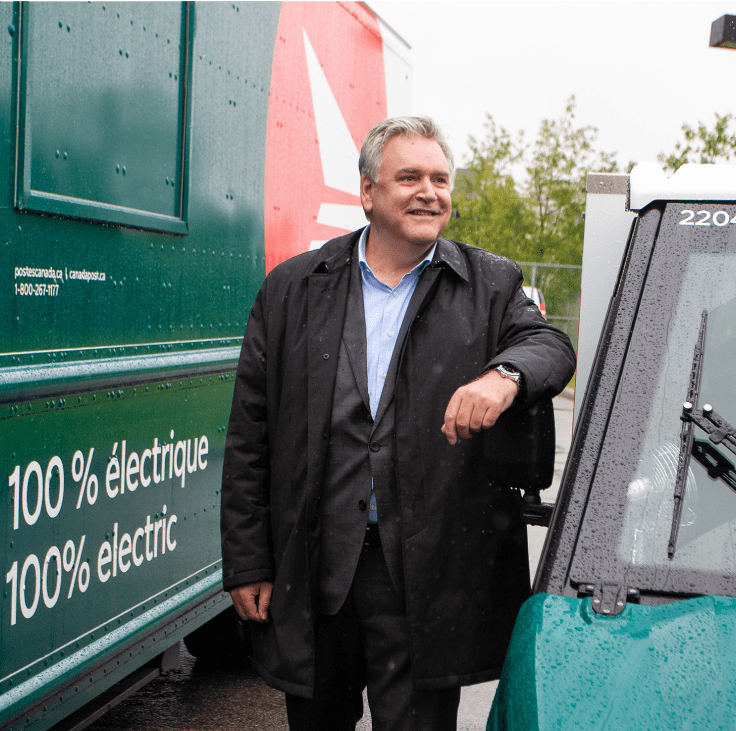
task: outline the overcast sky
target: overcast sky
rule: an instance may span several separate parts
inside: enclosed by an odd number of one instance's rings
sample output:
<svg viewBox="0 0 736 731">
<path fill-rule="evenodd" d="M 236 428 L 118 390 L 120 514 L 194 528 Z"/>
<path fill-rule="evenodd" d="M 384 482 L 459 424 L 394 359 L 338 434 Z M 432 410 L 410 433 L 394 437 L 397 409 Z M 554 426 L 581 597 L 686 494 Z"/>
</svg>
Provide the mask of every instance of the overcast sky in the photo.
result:
<svg viewBox="0 0 736 731">
<path fill-rule="evenodd" d="M 725 14 L 736 14 L 736 2 L 689 1 L 685 2 L 582 0 L 445 2 L 368 0 L 368 4 L 412 46 L 413 82 L 413 113 L 433 116 L 447 133 L 459 163 L 468 156 L 467 135 L 482 136 L 486 111 L 510 132 L 525 129 L 529 140 L 535 138 L 541 119 L 561 117 L 570 94 L 577 98 L 577 122 L 599 128 L 598 148 L 616 153 L 622 169 L 631 160 L 638 162 L 655 160 L 658 153 L 671 151 L 681 135 L 683 121 L 695 126 L 700 119 L 712 127 L 715 113 L 736 113 L 736 50 L 709 48 L 711 22 Z"/>
</svg>

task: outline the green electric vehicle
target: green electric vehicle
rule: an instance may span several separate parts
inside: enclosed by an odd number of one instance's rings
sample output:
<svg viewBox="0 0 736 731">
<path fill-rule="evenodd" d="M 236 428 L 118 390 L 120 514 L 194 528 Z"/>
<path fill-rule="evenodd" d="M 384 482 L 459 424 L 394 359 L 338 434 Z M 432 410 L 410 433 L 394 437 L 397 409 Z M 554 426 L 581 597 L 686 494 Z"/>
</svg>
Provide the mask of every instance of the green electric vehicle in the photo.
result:
<svg viewBox="0 0 736 731">
<path fill-rule="evenodd" d="M 668 179 L 654 163 L 635 167 L 630 176 L 598 175 L 589 176 L 582 291 L 581 334 L 590 338 L 601 332 L 596 352 L 580 353 L 579 386 L 588 385 L 577 409 L 573 440 L 532 593 L 519 613 L 487 728 L 507 731 L 568 729 L 733 729 L 736 716 L 736 434 L 736 201 L 736 167 L 688 164 Z"/>
</svg>

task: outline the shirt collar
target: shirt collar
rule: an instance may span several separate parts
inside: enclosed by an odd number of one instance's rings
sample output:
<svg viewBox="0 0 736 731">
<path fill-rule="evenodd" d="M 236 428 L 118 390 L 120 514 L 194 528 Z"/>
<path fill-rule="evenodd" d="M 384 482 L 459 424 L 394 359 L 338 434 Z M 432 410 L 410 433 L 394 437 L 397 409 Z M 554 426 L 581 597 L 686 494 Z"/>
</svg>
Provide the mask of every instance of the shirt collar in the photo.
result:
<svg viewBox="0 0 736 731">
<path fill-rule="evenodd" d="M 359 259 L 359 264 L 362 270 L 370 272 L 375 277 L 370 267 L 367 262 L 366 255 L 366 246 L 370 225 L 367 225 L 360 236 L 358 251 Z M 423 260 L 412 269 L 408 274 L 420 273 L 432 262 L 437 246 L 436 241 Z"/>
</svg>

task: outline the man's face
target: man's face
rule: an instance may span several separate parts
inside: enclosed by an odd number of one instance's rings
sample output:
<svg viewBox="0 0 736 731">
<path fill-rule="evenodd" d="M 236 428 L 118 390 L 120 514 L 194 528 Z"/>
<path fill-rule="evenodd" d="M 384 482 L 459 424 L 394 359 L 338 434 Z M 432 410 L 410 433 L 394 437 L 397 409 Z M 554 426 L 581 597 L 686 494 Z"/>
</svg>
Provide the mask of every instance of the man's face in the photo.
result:
<svg viewBox="0 0 736 731">
<path fill-rule="evenodd" d="M 385 145 L 377 184 L 364 175 L 361 181 L 361 200 L 365 211 L 371 214 L 370 219 L 372 234 L 399 245 L 407 243 L 419 246 L 430 246 L 441 234 L 448 222 L 451 211 L 450 176 L 448 163 L 438 143 L 434 140 L 412 135 L 393 136 Z"/>
</svg>

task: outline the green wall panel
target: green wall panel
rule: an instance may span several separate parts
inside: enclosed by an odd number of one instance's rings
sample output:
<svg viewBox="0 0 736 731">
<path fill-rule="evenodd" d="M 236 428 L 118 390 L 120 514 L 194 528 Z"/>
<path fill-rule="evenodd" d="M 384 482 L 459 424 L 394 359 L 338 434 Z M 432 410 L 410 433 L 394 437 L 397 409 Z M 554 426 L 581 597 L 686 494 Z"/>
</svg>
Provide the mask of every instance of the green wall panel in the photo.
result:
<svg viewBox="0 0 736 731">
<path fill-rule="evenodd" d="M 61 350 L 71 359 L 105 357 L 99 352 L 70 353 L 76 349 L 137 344 L 180 343 L 175 347 L 202 347 L 202 343 L 241 339 L 250 308 L 265 271 L 263 228 L 265 141 L 271 66 L 280 6 L 276 3 L 206 3 L 190 8 L 192 58 L 188 171 L 188 235 L 175 235 L 65 217 L 54 217 L 15 209 L 12 180 L 5 174 L 0 185 L 0 240 L 4 264 L 0 271 L 0 308 L 6 323 L 0 331 L 0 366 L 30 364 L 30 354 Z M 129 19 L 120 25 L 101 4 L 54 4 L 33 3 L 33 14 L 52 16 L 60 35 L 47 56 L 63 58 L 77 24 L 94 36 L 94 25 L 117 28 L 113 51 L 132 45 L 132 27 L 140 44 L 157 47 L 154 27 L 142 31 L 144 9 L 136 11 L 133 27 Z M 15 168 L 15 131 L 7 125 L 20 92 L 13 76 L 12 57 L 20 52 L 19 33 L 10 36 L 7 28 L 18 14 L 17 7 L 2 3 L 3 31 L 0 107 L 4 112 L 0 161 L 4 170 Z M 141 139 L 140 157 L 148 149 L 144 134 L 125 137 L 125 146 Z M 65 109 L 64 123 L 74 130 L 73 109 Z M 64 17 L 81 16 L 68 33 Z M 53 143 L 51 165 L 57 165 Z M 140 92 L 141 99 L 158 92 Z M 118 158 L 114 149 L 105 159 Z M 68 134 L 59 127 L 52 134 Z M 110 176 L 123 180 L 113 169 Z"/>
</svg>

